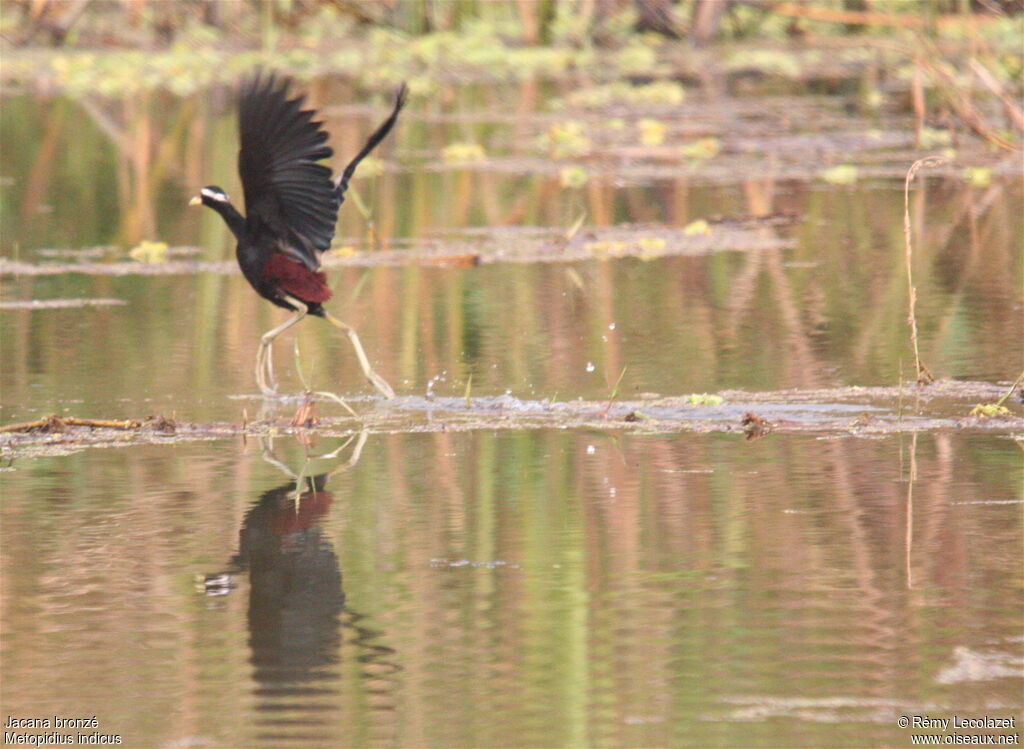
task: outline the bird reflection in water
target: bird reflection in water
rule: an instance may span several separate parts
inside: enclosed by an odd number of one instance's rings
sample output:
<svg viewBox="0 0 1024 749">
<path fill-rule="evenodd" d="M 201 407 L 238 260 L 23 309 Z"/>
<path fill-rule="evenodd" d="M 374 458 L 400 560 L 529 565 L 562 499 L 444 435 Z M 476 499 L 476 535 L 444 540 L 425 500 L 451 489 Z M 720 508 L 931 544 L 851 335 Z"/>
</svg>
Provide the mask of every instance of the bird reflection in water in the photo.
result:
<svg viewBox="0 0 1024 749">
<path fill-rule="evenodd" d="M 304 467 L 297 475 L 273 454 L 272 445 L 263 442 L 262 458 L 291 477 L 289 482 L 263 493 L 245 515 L 239 535 L 239 546 L 226 571 L 206 576 L 201 586 L 207 596 L 228 595 L 235 587 L 234 576 L 248 571 L 250 592 L 247 622 L 255 686 L 258 738 L 265 741 L 321 740 L 336 735 L 331 717 L 340 710 L 340 665 L 344 628 L 352 633 L 347 639 L 360 651 L 356 657 L 368 691 L 376 696 L 375 707 L 391 710 L 391 675 L 401 668 L 389 660 L 395 651 L 375 642 L 381 635 L 360 623 L 364 617 L 346 609 L 340 564 L 330 538 L 319 525 L 330 509 L 335 496 L 326 490 L 328 478 L 356 466 L 368 435 L 362 431 L 325 458 L 334 458 L 354 440 L 350 458 L 330 472 L 306 476 Z"/>
</svg>

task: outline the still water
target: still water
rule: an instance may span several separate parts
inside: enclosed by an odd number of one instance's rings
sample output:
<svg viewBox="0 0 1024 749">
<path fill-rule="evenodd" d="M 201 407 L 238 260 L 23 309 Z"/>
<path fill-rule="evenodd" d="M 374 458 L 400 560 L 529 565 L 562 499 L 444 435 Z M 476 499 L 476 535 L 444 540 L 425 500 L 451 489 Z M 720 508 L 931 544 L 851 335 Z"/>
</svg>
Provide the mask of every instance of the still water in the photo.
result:
<svg viewBox="0 0 1024 749">
<path fill-rule="evenodd" d="M 870 440 L 785 437 L 746 443 L 738 436 L 624 436 L 556 431 L 368 436 L 353 465 L 354 441 L 335 459 L 306 464 L 297 445 L 278 439 L 269 462 L 258 444 L 237 442 L 95 451 L 27 463 L 4 478 L 4 712 L 15 715 L 97 715 L 106 732 L 122 734 L 129 745 L 660 746 L 903 745 L 910 735 L 895 723 L 904 714 L 1011 716 L 1020 710 L 1020 449 L 1009 439 L 955 434 Z M 195 581 L 220 572 L 232 580 L 197 586 Z M 287 472 L 305 470 L 301 495 Z"/>
<path fill-rule="evenodd" d="M 894 177 L 835 187 L 808 175 L 799 180 L 748 162 L 750 115 L 741 116 L 720 134 L 722 154 L 700 168 L 681 163 L 673 178 L 636 172 L 643 158 L 594 155 L 580 162 L 594 174 L 583 188 L 563 187 L 556 174 L 535 170 L 537 134 L 568 116 L 551 112 L 558 94 L 523 86 L 449 88 L 442 103 L 414 101 L 381 153 L 383 174 L 368 173 L 354 184 L 373 218 L 368 223 L 351 200 L 341 210 L 337 245 L 372 257 L 375 247 L 441 245 L 452 232 L 478 231 L 486 248 L 516 248 L 518 227 L 540 226 L 563 233 L 583 216 L 583 232 L 598 239 L 624 223 L 681 228 L 703 218 L 785 215 L 793 220 L 753 232 L 781 245 L 755 250 L 731 248 L 689 256 L 590 260 L 570 263 L 497 263 L 474 267 L 343 267 L 330 271 L 334 312 L 359 329 L 376 369 L 402 393 L 462 395 L 471 375 L 474 394 L 559 399 L 607 397 L 621 375 L 621 394 L 892 384 L 911 377 L 903 246 L 903 168 L 916 155 L 899 148 L 833 153 L 832 161 L 857 158 L 897 165 Z M 126 251 L 141 241 L 163 241 L 206 261 L 233 260 L 233 243 L 218 216 L 185 205 L 201 185 L 217 181 L 235 195 L 236 130 L 226 90 L 182 100 L 154 93 L 123 102 L 22 95 L 5 98 L 0 121 L 4 145 L 0 178 L 0 258 L 38 264 L 80 260 L 79 250 L 100 247 L 85 260 L 136 265 Z M 240 419 L 242 404 L 227 397 L 255 392 L 251 372 L 258 336 L 283 319 L 235 274 L 112 275 L 0 275 L 3 300 L 115 299 L 123 306 L 0 312 L 0 335 L 7 355 L 1 376 L 3 421 L 37 418 L 41 411 L 127 418 L 158 412 L 186 419 Z M 918 316 L 923 358 L 936 377 L 1012 382 L 1024 361 L 1020 332 L 1024 186 L 1017 170 L 996 169 L 987 188 L 964 183 L 959 167 L 924 176 L 912 195 Z M 280 338 L 277 369 L 286 390 L 302 389 L 291 360 L 297 338 L 311 386 L 353 396 L 364 388 L 345 343 L 315 319 Z M 814 154 L 834 133 L 812 131 L 817 121 L 836 128 L 843 101 L 817 97 L 764 98 L 763 108 L 816 108 L 817 116 L 758 135 L 767 158 L 822 164 Z M 312 88 L 340 156 L 356 151 L 388 100 L 329 84 Z M 723 127 L 696 98 L 657 114 L 670 123 Z M 439 154 L 451 142 L 481 142 L 490 160 L 467 167 L 446 163 Z M 906 117 L 878 123 L 842 122 L 842 128 L 908 132 Z M 965 164 L 992 157 L 963 147 Z M 516 101 L 519 118 L 510 122 L 504 101 Z M 711 172 L 720 158 L 732 171 Z M 585 120 L 598 140 L 600 124 Z"/>
<path fill-rule="evenodd" d="M 807 746 L 907 744 L 900 716 L 1019 716 L 1024 658 L 1020 442 L 964 429 L 870 439 L 848 437 L 625 434 L 614 429 L 479 431 L 356 435 L 334 459 L 307 461 L 342 444 L 224 440 L 4 458 L 0 510 L 4 716 L 97 716 L 100 733 L 120 734 L 128 746 Z M 827 133 L 810 133 L 809 156 L 785 152 L 800 135 L 756 133 L 771 159 L 743 166 L 748 141 L 719 134 L 732 172 L 636 172 L 632 156 L 610 164 L 593 157 L 586 187 L 565 187 L 556 173 L 521 166 L 557 114 L 552 92 L 525 85 L 451 89 L 435 103 L 412 102 L 377 175 L 356 181 L 374 226 L 347 203 L 339 225 L 339 245 L 367 253 L 391 243 L 409 248 L 472 229 L 482 243 L 516 243 L 515 226 L 565 231 L 582 213 L 593 237 L 628 221 L 680 229 L 703 217 L 784 214 L 793 220 L 757 229 L 775 245 L 678 256 L 439 267 L 419 263 L 332 269 L 333 311 L 358 328 L 376 369 L 404 395 L 476 396 L 606 400 L 621 379 L 620 396 L 887 384 L 912 378 L 903 265 L 902 169 L 920 153 L 889 154 L 896 174 L 838 187 L 784 168 L 813 155 Z M 122 304 L 68 309 L 0 308 L 0 421 L 7 423 L 49 415 L 240 422 L 257 416 L 252 367 L 259 335 L 282 320 L 234 274 L 9 274 L 0 277 L 3 302 L 115 299 Z M 0 259 L 37 264 L 85 259 L 127 263 L 126 250 L 147 239 L 192 249 L 197 260 L 230 260 L 232 247 L 218 217 L 185 208 L 188 196 L 205 183 L 233 185 L 234 127 L 224 91 L 187 100 L 154 94 L 123 102 L 15 95 L 1 109 Z M 949 170 L 914 192 L 915 268 L 922 357 L 940 378 L 1011 381 L 1021 368 L 1022 181 L 996 169 L 988 185 L 969 184 Z M 344 342 L 314 319 L 279 339 L 276 367 L 286 393 L 301 390 L 291 350 L 297 340 L 309 384 L 344 394 L 357 409 L 377 409 Z M 315 90 L 339 154 L 356 151 L 380 109 L 339 105 L 369 96 L 322 83 Z M 494 161 L 460 169 L 439 156 L 449 142 L 480 142 Z M 845 117 L 842 102 L 808 100 L 832 118 Z M 686 99 L 685 122 L 703 116 L 699 100 Z M 909 123 L 898 119 L 871 126 L 908 132 Z"/>
</svg>

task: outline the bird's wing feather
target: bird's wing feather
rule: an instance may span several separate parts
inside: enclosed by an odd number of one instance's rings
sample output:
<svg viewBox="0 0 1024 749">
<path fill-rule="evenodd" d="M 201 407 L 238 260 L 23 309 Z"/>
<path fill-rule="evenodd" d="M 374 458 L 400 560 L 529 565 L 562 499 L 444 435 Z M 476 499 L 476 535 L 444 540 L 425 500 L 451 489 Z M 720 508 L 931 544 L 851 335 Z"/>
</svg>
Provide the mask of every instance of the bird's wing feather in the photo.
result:
<svg viewBox="0 0 1024 749">
<path fill-rule="evenodd" d="M 320 266 L 320 254 L 329 248 L 334 232 L 339 204 L 329 168 L 316 162 L 332 155 L 332 149 L 326 145 L 327 135 L 313 110 L 303 109 L 304 97 L 288 98 L 289 79 L 268 75 L 258 74 L 242 85 L 239 101 L 239 128 L 240 134 L 239 171 L 244 193 L 247 222 L 274 236 L 281 251 L 314 271 Z"/>
<path fill-rule="evenodd" d="M 348 184 L 360 162 L 385 138 L 393 127 L 402 109 L 406 105 L 407 93 L 407 86 L 403 83 L 399 88 L 393 109 L 389 117 L 375 130 L 359 153 L 355 156 L 335 182 L 335 196 L 339 206 L 344 201 L 344 197 Z"/>
</svg>

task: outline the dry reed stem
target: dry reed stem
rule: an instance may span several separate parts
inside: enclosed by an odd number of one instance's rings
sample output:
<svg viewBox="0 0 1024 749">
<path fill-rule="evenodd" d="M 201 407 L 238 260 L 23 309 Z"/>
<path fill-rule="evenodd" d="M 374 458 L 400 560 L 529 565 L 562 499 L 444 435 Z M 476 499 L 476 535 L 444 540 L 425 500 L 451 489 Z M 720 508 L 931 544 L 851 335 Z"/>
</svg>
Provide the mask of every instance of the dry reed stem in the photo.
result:
<svg viewBox="0 0 1024 749">
<path fill-rule="evenodd" d="M 904 223 L 905 253 L 905 259 L 908 287 L 908 321 L 911 327 L 911 335 L 917 372 L 917 383 L 926 384 L 934 381 L 934 377 L 921 361 L 919 350 L 917 322 L 915 313 L 916 303 L 916 289 L 913 283 L 912 270 L 912 253 L 910 212 L 909 203 L 909 189 L 914 177 L 918 170 L 941 165 L 946 163 L 946 159 L 935 157 L 927 157 L 915 161 L 908 170 L 905 180 L 904 196 L 905 200 Z"/>
<path fill-rule="evenodd" d="M 996 408 L 1001 408 L 1009 397 L 1011 396 L 1013 392 L 1024 380 L 1024 370 L 1022 372 L 1004 395 L 999 399 L 995 405 Z"/>
<path fill-rule="evenodd" d="M 922 140 L 926 110 L 921 59 L 915 56 L 914 65 L 914 69 L 911 87 L 911 97 L 914 114 L 915 134 L 915 145 L 920 147 Z"/>
<path fill-rule="evenodd" d="M 1011 96 L 1006 93 L 1005 89 L 989 70 L 974 57 L 968 62 L 972 70 L 978 78 L 1003 104 L 1006 116 L 1018 130 L 1024 131 L 1024 113 L 1014 102 Z"/>
<path fill-rule="evenodd" d="M 0 426 L 0 433 L 10 433 L 38 431 L 61 431 L 64 427 L 77 426 L 132 430 L 142 428 L 142 422 L 133 420 L 113 420 L 93 419 L 74 417 L 61 417 L 52 415 L 45 418 L 29 422 Z"/>
<path fill-rule="evenodd" d="M 974 105 L 968 93 L 942 65 L 934 63 L 922 57 L 918 57 L 915 67 L 915 75 L 918 68 L 922 67 L 930 73 L 936 90 L 948 104 L 978 136 L 1006 151 L 1020 151 L 1017 147 L 993 131 Z M 933 46 L 928 46 L 925 51 L 934 51 Z"/>
<path fill-rule="evenodd" d="M 346 409 L 350 415 L 356 418 L 359 418 L 359 416 L 350 405 L 339 396 L 333 393 L 326 391 L 315 391 L 313 394 L 327 398 L 337 403 Z"/>
<path fill-rule="evenodd" d="M 628 364 L 623 368 L 612 390 L 606 407 L 603 413 L 603 417 L 607 418 L 613 403 L 618 394 L 621 383 L 628 368 Z"/>
</svg>

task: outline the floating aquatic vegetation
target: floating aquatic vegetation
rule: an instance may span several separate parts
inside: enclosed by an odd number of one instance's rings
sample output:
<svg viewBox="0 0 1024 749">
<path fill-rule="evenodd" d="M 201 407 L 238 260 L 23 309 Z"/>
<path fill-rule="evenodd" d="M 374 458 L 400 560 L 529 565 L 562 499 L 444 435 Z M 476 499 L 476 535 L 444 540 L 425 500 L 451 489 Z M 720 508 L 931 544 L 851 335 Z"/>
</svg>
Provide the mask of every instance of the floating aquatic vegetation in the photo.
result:
<svg viewBox="0 0 1024 749">
<path fill-rule="evenodd" d="M 651 105 L 679 105 L 684 101 L 685 91 L 682 84 L 673 81 L 660 80 L 649 83 L 635 85 L 622 81 L 585 88 L 570 93 L 564 101 L 574 106 L 589 108 L 601 108 L 616 104 Z"/>
<path fill-rule="evenodd" d="M 919 147 L 925 149 L 929 149 L 941 146 L 947 146 L 951 144 L 952 138 L 950 131 L 924 127 L 921 130 L 918 142 Z"/>
<path fill-rule="evenodd" d="M 140 244 L 130 250 L 129 255 L 131 258 L 140 262 L 150 263 L 165 262 L 169 247 L 166 242 L 158 241 L 143 240 Z"/>
<path fill-rule="evenodd" d="M 582 166 L 575 165 L 562 168 L 559 173 L 559 181 L 561 186 L 567 188 L 580 188 L 586 185 L 589 179 L 588 171 Z"/>
<path fill-rule="evenodd" d="M 641 237 L 636 241 L 642 253 L 659 253 L 664 251 L 667 247 L 667 243 L 665 239 L 661 237 Z"/>
<path fill-rule="evenodd" d="M 643 118 L 637 122 L 641 143 L 646 146 L 659 146 L 664 142 L 667 129 L 666 124 L 662 121 L 649 118 Z"/>
<path fill-rule="evenodd" d="M 1018 390 L 1024 380 L 1024 373 L 1023 371 L 1010 387 L 998 400 L 993 403 L 981 404 L 974 406 L 970 413 L 971 416 L 980 419 L 989 419 L 1010 418 L 1011 412 L 1004 405 L 1014 392 Z"/>
<path fill-rule="evenodd" d="M 1009 417 L 1012 413 L 1004 406 L 993 404 L 978 404 L 970 411 L 970 416 L 981 419 L 991 419 L 996 418 Z"/>
<path fill-rule="evenodd" d="M 634 40 L 618 51 L 614 58 L 616 66 L 621 72 L 628 75 L 632 74 L 655 75 L 661 72 L 665 72 L 665 66 L 659 63 L 657 52 L 654 48 L 638 40 Z"/>
<path fill-rule="evenodd" d="M 696 160 L 704 160 L 713 158 L 721 151 L 721 143 L 718 138 L 712 137 L 705 137 L 694 141 L 685 145 L 681 148 L 681 153 L 684 158 Z"/>
<path fill-rule="evenodd" d="M 744 69 L 753 69 L 782 76 L 788 78 L 798 78 L 803 72 L 799 59 L 790 52 L 776 49 L 741 49 L 733 53 L 726 61 L 726 67 L 731 70 Z"/>
<path fill-rule="evenodd" d="M 857 167 L 849 164 L 843 164 L 825 169 L 820 172 L 820 177 L 827 182 L 838 185 L 848 185 L 856 183 L 859 176 L 859 172 Z"/>
<path fill-rule="evenodd" d="M 588 155 L 592 147 L 592 139 L 587 135 L 584 124 L 573 119 L 552 125 L 547 132 L 541 136 L 540 143 L 542 147 L 546 148 L 552 157 L 561 159 Z"/>
<path fill-rule="evenodd" d="M 859 98 L 860 105 L 868 110 L 875 111 L 881 108 L 885 101 L 885 97 L 882 91 L 875 87 L 869 87 L 861 91 Z"/>
<path fill-rule="evenodd" d="M 688 405 L 699 406 L 716 406 L 724 404 L 725 400 L 722 396 L 704 393 L 692 394 L 683 399 Z"/>
<path fill-rule="evenodd" d="M 596 255 L 627 256 L 634 256 L 646 261 L 660 257 L 670 251 L 669 243 L 664 237 L 652 236 L 640 236 L 629 239 L 616 239 L 590 242 L 585 245 L 585 249 L 590 253 Z"/>
<path fill-rule="evenodd" d="M 612 254 L 624 254 L 629 247 L 629 243 L 622 241 L 597 241 L 585 243 L 585 250 L 595 255 Z"/>
<path fill-rule="evenodd" d="M 969 167 L 963 170 L 963 176 L 966 182 L 975 187 L 983 188 L 989 186 L 992 180 L 993 170 L 987 167 Z"/>
<path fill-rule="evenodd" d="M 451 143 L 442 150 L 442 156 L 445 162 L 450 163 L 480 163 L 486 161 L 487 157 L 486 151 L 480 144 L 474 143 L 460 143 Z"/>
</svg>

